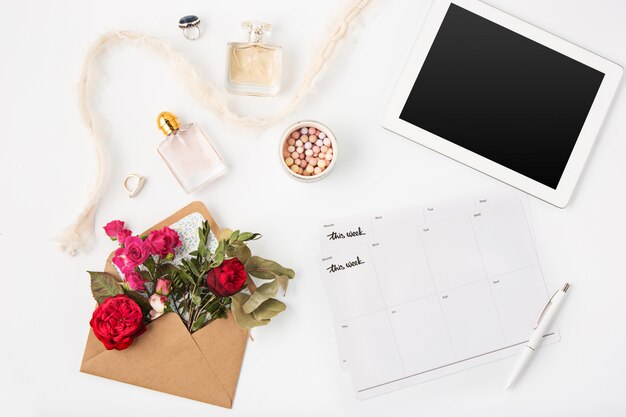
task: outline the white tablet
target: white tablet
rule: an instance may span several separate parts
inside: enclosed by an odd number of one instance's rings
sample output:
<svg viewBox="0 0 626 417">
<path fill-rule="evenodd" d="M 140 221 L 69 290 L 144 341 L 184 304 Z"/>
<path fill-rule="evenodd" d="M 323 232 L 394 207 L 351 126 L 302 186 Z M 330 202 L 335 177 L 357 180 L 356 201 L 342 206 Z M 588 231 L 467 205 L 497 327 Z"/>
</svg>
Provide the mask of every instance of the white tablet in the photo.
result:
<svg viewBox="0 0 626 417">
<path fill-rule="evenodd" d="M 414 141 L 559 207 L 567 205 L 619 83 L 622 73 L 620 66 L 476 0 L 441 0 L 434 3 L 387 106 L 383 121 L 384 127 Z"/>
</svg>

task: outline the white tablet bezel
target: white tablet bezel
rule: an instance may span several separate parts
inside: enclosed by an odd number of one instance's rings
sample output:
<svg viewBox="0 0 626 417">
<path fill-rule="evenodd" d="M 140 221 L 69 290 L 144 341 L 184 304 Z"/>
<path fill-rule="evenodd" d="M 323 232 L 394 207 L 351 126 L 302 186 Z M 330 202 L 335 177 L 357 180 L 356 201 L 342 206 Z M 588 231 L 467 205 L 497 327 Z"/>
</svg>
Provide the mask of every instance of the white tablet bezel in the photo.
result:
<svg viewBox="0 0 626 417">
<path fill-rule="evenodd" d="M 622 68 L 618 65 L 501 11 L 476 0 L 436 0 L 431 8 L 388 103 L 383 118 L 383 126 L 392 131 L 442 154 L 561 208 L 566 206 L 569 201 L 618 86 L 622 75 Z M 603 80 L 560 180 L 556 190 L 427 131 L 400 119 L 400 115 L 451 2 L 470 11 L 593 68 L 605 74 Z"/>
</svg>

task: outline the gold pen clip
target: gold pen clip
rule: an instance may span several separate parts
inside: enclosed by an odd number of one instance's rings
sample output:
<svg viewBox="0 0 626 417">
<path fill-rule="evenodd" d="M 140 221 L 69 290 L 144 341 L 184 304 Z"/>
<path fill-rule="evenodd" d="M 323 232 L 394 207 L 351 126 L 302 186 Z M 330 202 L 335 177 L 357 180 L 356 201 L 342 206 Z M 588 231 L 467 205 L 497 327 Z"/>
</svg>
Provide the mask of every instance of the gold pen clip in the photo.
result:
<svg viewBox="0 0 626 417">
<path fill-rule="evenodd" d="M 544 307 L 533 328 L 534 330 L 538 327 L 542 320 L 548 308 L 552 302 L 552 301 L 558 292 L 561 291 L 565 293 L 567 292 L 570 286 L 570 284 L 566 282 L 562 288 L 556 291 L 555 292 L 548 301 Z"/>
</svg>

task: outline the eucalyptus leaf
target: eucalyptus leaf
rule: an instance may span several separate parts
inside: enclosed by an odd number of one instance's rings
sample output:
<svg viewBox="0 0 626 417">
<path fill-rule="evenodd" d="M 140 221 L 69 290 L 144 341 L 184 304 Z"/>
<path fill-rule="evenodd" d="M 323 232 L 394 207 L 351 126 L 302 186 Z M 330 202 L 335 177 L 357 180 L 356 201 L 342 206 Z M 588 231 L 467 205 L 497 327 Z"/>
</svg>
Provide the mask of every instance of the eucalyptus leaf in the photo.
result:
<svg viewBox="0 0 626 417">
<path fill-rule="evenodd" d="M 241 242 L 237 242 L 236 244 L 229 246 L 226 250 L 226 256 L 233 257 L 238 259 L 244 264 L 249 260 L 252 255 L 250 250 L 245 244 Z"/>
<path fill-rule="evenodd" d="M 243 311 L 242 306 L 249 299 L 249 295 L 243 293 L 239 293 L 232 296 L 231 310 L 234 319 L 237 326 L 245 330 L 249 330 L 255 327 L 266 325 L 271 321 L 269 320 L 258 320 L 251 314 L 247 314 Z"/>
<path fill-rule="evenodd" d="M 100 304 L 106 299 L 116 295 L 123 294 L 123 290 L 120 282 L 111 274 L 104 272 L 96 272 L 88 271 L 91 278 L 91 290 L 93 297 L 98 304 Z"/>
<path fill-rule="evenodd" d="M 229 239 L 233 232 L 232 230 L 227 228 L 222 228 L 218 237 L 218 241 L 219 239 L 220 241 Z"/>
<path fill-rule="evenodd" d="M 263 302 L 258 308 L 254 310 L 252 314 L 256 320 L 265 320 L 270 319 L 274 317 L 280 313 L 286 310 L 286 305 L 280 301 L 272 298 L 270 298 Z"/>
<path fill-rule="evenodd" d="M 245 268 L 248 273 L 256 278 L 265 279 L 273 279 L 283 275 L 291 279 L 295 277 L 295 273 L 292 269 L 286 268 L 276 262 L 256 256 L 251 256 L 245 264 Z"/>
<path fill-rule="evenodd" d="M 258 287 L 250 296 L 243 306 L 243 311 L 246 313 L 251 313 L 265 301 L 275 296 L 279 287 L 278 281 L 274 280 Z"/>
<path fill-rule="evenodd" d="M 283 295 L 287 294 L 286 293 L 289 282 L 289 277 L 285 275 L 281 275 L 276 278 L 276 280 L 279 284 L 280 286 L 283 290 Z"/>
<path fill-rule="evenodd" d="M 256 240 L 260 238 L 261 238 L 261 234 L 257 233 L 243 232 L 244 233 L 240 233 L 237 240 L 239 241 L 243 241 Z"/>
</svg>

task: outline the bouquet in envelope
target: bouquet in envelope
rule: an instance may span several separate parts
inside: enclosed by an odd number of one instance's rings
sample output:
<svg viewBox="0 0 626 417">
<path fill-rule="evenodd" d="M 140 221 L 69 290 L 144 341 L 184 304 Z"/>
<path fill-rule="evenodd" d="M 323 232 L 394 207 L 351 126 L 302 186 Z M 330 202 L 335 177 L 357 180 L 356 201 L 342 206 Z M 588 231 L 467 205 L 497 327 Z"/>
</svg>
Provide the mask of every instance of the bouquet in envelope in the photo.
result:
<svg viewBox="0 0 626 417">
<path fill-rule="evenodd" d="M 252 255 L 248 243 L 260 238 L 261 234 L 219 229 L 204 205 L 196 201 L 141 235 L 134 235 L 121 220 L 114 220 L 104 227 L 106 234 L 119 245 L 107 262 L 103 272 L 90 272 L 92 294 L 98 304 L 89 323 L 91 327 L 81 367 L 83 372 L 229 408 L 233 400 L 249 329 L 268 324 L 273 317 L 285 310 L 285 304 L 274 298 L 280 289 L 286 291 L 288 283 L 295 275 L 294 271 L 267 259 Z M 265 281 L 257 289 L 251 277 Z"/>
</svg>

